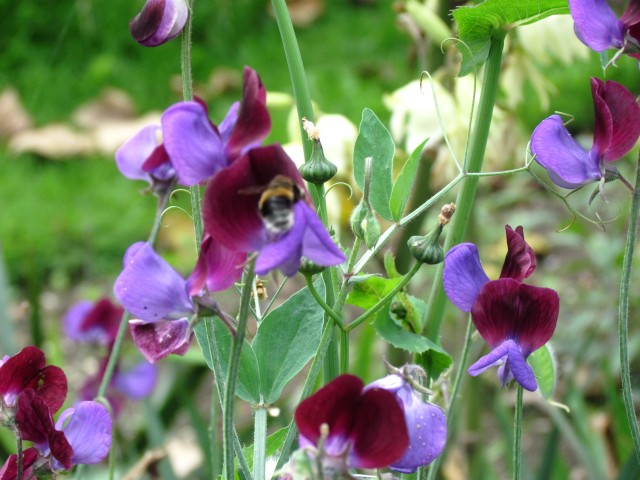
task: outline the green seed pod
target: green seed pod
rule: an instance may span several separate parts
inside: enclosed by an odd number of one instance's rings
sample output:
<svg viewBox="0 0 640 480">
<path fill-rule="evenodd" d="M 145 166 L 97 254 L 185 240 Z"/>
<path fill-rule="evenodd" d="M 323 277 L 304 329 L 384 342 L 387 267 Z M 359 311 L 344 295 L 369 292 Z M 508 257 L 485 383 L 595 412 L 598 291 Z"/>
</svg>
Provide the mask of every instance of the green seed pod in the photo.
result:
<svg viewBox="0 0 640 480">
<path fill-rule="evenodd" d="M 302 177 L 307 181 L 319 185 L 325 183 L 336 175 L 337 171 L 337 166 L 327 160 L 323 152 L 322 146 L 319 140 L 315 140 L 313 143 L 313 148 L 310 160 L 302 165 L 299 169 Z"/>
<path fill-rule="evenodd" d="M 407 244 L 413 257 L 420 262 L 432 265 L 441 263 L 444 259 L 444 251 L 438 240 L 443 228 L 443 225 L 439 225 L 432 232 L 425 236 L 414 236 L 410 238 Z"/>
<path fill-rule="evenodd" d="M 368 211 L 364 219 L 361 223 L 362 230 L 364 231 L 364 239 L 366 247 L 369 249 L 373 248 L 377 242 L 379 238 L 381 233 L 380 226 L 373 212 L 372 211 Z"/>
</svg>

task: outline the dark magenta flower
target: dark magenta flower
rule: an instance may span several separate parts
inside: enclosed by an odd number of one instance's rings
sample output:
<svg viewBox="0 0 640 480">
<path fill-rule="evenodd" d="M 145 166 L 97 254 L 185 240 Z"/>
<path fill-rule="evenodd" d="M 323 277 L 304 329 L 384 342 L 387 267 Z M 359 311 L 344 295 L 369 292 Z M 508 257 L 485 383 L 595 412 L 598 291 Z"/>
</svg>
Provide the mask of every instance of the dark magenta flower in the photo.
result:
<svg viewBox="0 0 640 480">
<path fill-rule="evenodd" d="M 39 456 L 37 449 L 33 447 L 31 447 L 23 451 L 22 463 L 23 469 L 23 480 L 29 480 L 33 478 L 36 478 L 34 473 L 32 467 L 37 460 Z M 0 480 L 17 480 L 18 459 L 17 454 L 12 454 L 7 459 L 2 467 L 0 467 Z"/>
<path fill-rule="evenodd" d="M 325 473 L 346 474 L 348 468 L 384 468 L 399 460 L 408 448 L 409 440 L 403 411 L 394 394 L 382 388 L 372 387 L 365 390 L 363 382 L 353 375 L 341 375 L 309 397 L 302 401 L 295 411 L 295 421 L 299 430 L 299 443 L 301 448 L 309 447 L 314 448 L 318 447 L 318 442 L 322 440 L 321 457 Z"/>
<path fill-rule="evenodd" d="M 78 342 L 95 343 L 107 346 L 110 346 L 115 340 L 124 309 L 106 298 L 102 298 L 96 302 L 84 300 L 72 305 L 66 313 L 64 319 L 64 330 L 66 335 L 73 340 Z"/>
<path fill-rule="evenodd" d="M 593 146 L 587 153 L 568 132 L 559 115 L 553 115 L 542 121 L 533 132 L 530 145 L 531 152 L 537 162 L 546 169 L 552 181 L 563 188 L 576 188 L 601 179 L 609 172 L 613 174 L 618 173 L 609 163 L 625 155 L 635 144 L 640 134 L 640 109 L 633 95 L 619 83 L 592 78 L 591 85 L 594 107 L 595 121 Z"/>
<path fill-rule="evenodd" d="M 380 388 L 393 393 L 403 409 L 409 440 L 409 444 L 406 452 L 400 459 L 390 464 L 389 468 L 402 473 L 412 473 L 422 466 L 426 466 L 442 453 L 446 442 L 447 433 L 446 424 L 446 418 L 442 409 L 435 405 L 424 401 L 405 380 L 401 375 L 393 374 L 387 376 L 368 385 L 365 390 L 372 388 Z"/>
<path fill-rule="evenodd" d="M 614 48 L 638 58 L 640 39 L 640 0 L 630 0 L 622 16 L 618 19 L 606 0 L 569 0 L 570 13 L 574 21 L 574 29 L 577 36 L 585 45 L 597 52 L 602 52 L 610 48 Z"/>
<path fill-rule="evenodd" d="M 209 235 L 205 235 L 201 244 L 200 253 L 194 270 L 187 281 L 187 286 L 189 295 L 194 296 L 200 295 L 205 291 L 213 292 L 225 290 L 233 285 L 242 275 L 246 259 L 247 253 L 229 250 L 215 240 Z"/>
<path fill-rule="evenodd" d="M 186 0 L 147 0 L 141 12 L 130 21 L 129 27 L 131 34 L 135 41 L 144 46 L 152 47 L 161 45 L 174 38 L 180 34 L 186 23 L 189 13 L 189 8 Z"/>
<path fill-rule="evenodd" d="M 447 253 L 443 275 L 444 290 L 452 303 L 465 312 L 471 312 L 473 322 L 480 334 L 493 350 L 469 367 L 469 374 L 475 376 L 493 366 L 501 365 L 498 372 L 503 386 L 514 379 L 527 390 L 534 391 L 538 387 L 534 373 L 526 362 L 526 358 L 550 339 L 555 328 L 559 311 L 559 298 L 554 290 L 526 285 L 521 282 L 534 272 L 536 265 L 535 253 L 525 241 L 522 226 L 514 230 L 506 226 L 508 250 L 499 280 L 490 281 L 481 266 L 476 246 L 470 243 L 464 243 L 456 246 Z"/>
<path fill-rule="evenodd" d="M 213 239 L 229 250 L 241 252 L 259 251 L 255 268 L 256 274 L 263 275 L 277 267 L 286 275 L 294 275 L 298 270 L 303 256 L 319 266 L 330 266 L 342 263 L 346 259 L 340 249 L 335 245 L 310 203 L 309 196 L 299 172 L 294 163 L 278 144 L 254 148 L 237 159 L 227 168 L 219 172 L 208 184 L 203 204 L 203 214 L 205 230 Z"/>
<path fill-rule="evenodd" d="M 12 357 L 5 357 L 0 364 L 0 414 L 7 409 L 15 407 L 18 396 L 27 389 L 32 389 L 52 412 L 58 411 L 64 402 L 67 394 L 67 380 L 63 370 L 56 366 L 47 366 L 44 353 L 35 346 L 28 346 Z"/>
</svg>

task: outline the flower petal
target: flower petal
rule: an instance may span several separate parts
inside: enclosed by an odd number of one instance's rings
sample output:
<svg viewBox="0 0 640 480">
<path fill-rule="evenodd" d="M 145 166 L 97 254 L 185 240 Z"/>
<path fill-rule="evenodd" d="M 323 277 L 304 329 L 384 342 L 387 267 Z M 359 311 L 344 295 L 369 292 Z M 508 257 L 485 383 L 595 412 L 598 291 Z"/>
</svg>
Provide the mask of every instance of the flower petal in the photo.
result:
<svg viewBox="0 0 640 480">
<path fill-rule="evenodd" d="M 443 281 L 444 289 L 451 302 L 463 311 L 470 312 L 473 305 L 483 285 L 489 280 L 481 265 L 477 248 L 473 243 L 464 243 L 456 246 L 449 250 L 445 258 L 443 274 Z"/>
<path fill-rule="evenodd" d="M 112 383 L 113 387 L 128 397 L 134 400 L 140 400 L 150 395 L 156 383 L 158 371 L 154 365 L 143 361 L 132 368 L 125 372 L 117 372 L 114 376 Z"/>
<path fill-rule="evenodd" d="M 313 209 L 307 204 L 301 201 L 294 206 L 294 212 L 299 210 L 304 213 L 306 220 L 306 228 L 302 242 L 302 255 L 316 264 L 322 266 L 333 266 L 343 263 L 346 259 L 340 248 L 334 243 L 325 227 Z"/>
<path fill-rule="evenodd" d="M 528 244 L 525 240 L 522 226 L 517 226 L 515 232 L 508 224 L 506 227 L 507 245 L 508 249 L 501 273 L 500 278 L 507 277 L 519 281 L 529 277 L 536 270 L 536 258 L 532 248 Z"/>
<path fill-rule="evenodd" d="M 516 343 L 512 342 L 509 346 L 509 351 L 506 362 L 504 366 L 504 371 L 510 373 L 502 379 L 503 387 L 507 382 L 512 376 L 524 389 L 534 392 L 537 388 L 537 381 L 534 373 L 532 369 L 527 363 L 522 351 Z"/>
<path fill-rule="evenodd" d="M 492 350 L 489 354 L 485 355 L 471 365 L 468 370 L 468 374 L 472 376 L 476 376 L 493 367 L 502 364 L 509 352 L 510 343 L 514 343 L 513 340 L 506 340 L 494 348 Z"/>
<path fill-rule="evenodd" d="M 552 181 L 563 188 L 576 188 L 591 182 L 598 181 L 602 177 L 598 158 L 593 158 L 578 144 L 565 127 L 559 115 L 552 115 L 540 123 L 533 132 L 530 145 L 531 152 L 536 162 L 546 169 Z"/>
<path fill-rule="evenodd" d="M 243 252 L 231 251 L 212 239 L 210 235 L 206 235 L 201 245 L 200 253 L 194 270 L 187 281 L 189 295 L 195 296 L 201 293 L 205 287 L 210 292 L 225 290 L 230 287 L 241 277 L 246 259 L 246 254 Z"/>
<path fill-rule="evenodd" d="M 85 311 L 80 323 L 76 324 L 79 313 L 85 310 L 84 302 L 77 304 L 70 309 L 65 318 L 65 327 L 67 335 L 74 340 L 81 342 L 96 343 L 107 345 L 111 344 L 115 339 L 124 310 L 122 307 L 115 305 L 107 298 L 103 298 L 93 304 L 89 310 Z"/>
<path fill-rule="evenodd" d="M 526 285 L 509 278 L 504 278 L 499 280 L 487 282 L 482 289 L 471 311 L 473 321 L 480 334 L 492 349 L 508 339 L 513 339 L 521 349 L 525 358 L 531 353 L 545 344 L 551 337 L 555 329 L 559 311 L 559 298 L 556 292 L 551 289 Z"/>
<path fill-rule="evenodd" d="M 160 45 L 174 38 L 180 33 L 186 22 L 188 15 L 188 7 L 185 0 L 147 0 L 141 12 L 132 19 L 129 25 L 129 28 L 133 38 L 142 45 L 151 47 Z"/>
<path fill-rule="evenodd" d="M 133 137 L 127 141 L 116 151 L 115 158 L 116 164 L 121 173 L 128 178 L 140 180 L 150 181 L 149 173 L 143 170 L 143 166 L 158 145 L 158 135 L 160 131 L 160 127 L 156 125 L 146 126 Z"/>
<path fill-rule="evenodd" d="M 271 270 L 277 268 L 281 268 L 284 274 L 288 276 L 295 275 L 299 269 L 302 252 L 302 244 L 307 226 L 306 216 L 304 213 L 302 203 L 298 202 L 294 207 L 294 220 L 292 228 L 277 239 L 269 243 L 262 247 L 256 260 L 255 270 L 257 275 L 265 275 Z"/>
<path fill-rule="evenodd" d="M 37 449 L 33 447 L 31 447 L 23 451 L 22 461 L 23 475 L 23 479 L 35 478 L 32 470 L 30 467 L 35 463 L 39 456 Z M 17 480 L 17 467 L 18 463 L 17 458 L 17 454 L 11 454 L 0 469 L 0 480 Z"/>
<path fill-rule="evenodd" d="M 68 409 L 63 412 L 56 423 L 56 428 L 62 430 L 73 450 L 72 464 L 93 464 L 98 463 L 104 459 L 108 453 L 111 445 L 112 435 L 112 420 L 105 406 L 97 402 L 91 401 L 84 401 L 77 404 L 75 408 Z"/>
<path fill-rule="evenodd" d="M 219 170 L 227 166 L 228 161 L 219 134 L 215 131 L 210 122 L 206 110 L 200 103 L 194 101 L 190 102 L 181 102 L 173 105 L 164 112 L 161 119 L 164 146 L 177 173 L 179 184 L 190 186 L 203 182 L 212 176 Z"/>
<path fill-rule="evenodd" d="M 167 318 L 179 318 L 194 312 L 194 308 L 186 290 L 186 281 L 164 260 L 155 252 L 149 243 L 139 242 L 130 246 L 125 254 L 124 268 L 115 283 L 114 290 L 116 296 L 122 305 L 134 316 L 149 322 L 157 321 Z"/>
<path fill-rule="evenodd" d="M 161 321 L 150 323 L 138 319 L 134 319 L 129 321 L 131 333 L 135 344 L 146 359 L 152 364 L 165 357 L 170 354 L 183 355 L 187 352 L 193 339 L 193 335 L 187 317 L 182 319 Z"/>
<path fill-rule="evenodd" d="M 624 34 L 619 24 L 616 16 L 605 0 L 569 0 L 569 6 L 571 15 L 574 21 L 574 29 L 576 34 L 581 41 L 590 48 L 597 52 L 601 52 L 611 47 L 616 48 L 620 48 L 623 46 Z"/>
<path fill-rule="evenodd" d="M 635 144 L 640 134 L 640 109 L 633 94 L 620 84 L 613 81 L 604 82 L 596 78 L 591 78 L 591 85 L 594 104 L 595 121 L 594 144 L 593 148 L 601 157 L 605 161 L 613 161 L 625 155 Z"/>
</svg>

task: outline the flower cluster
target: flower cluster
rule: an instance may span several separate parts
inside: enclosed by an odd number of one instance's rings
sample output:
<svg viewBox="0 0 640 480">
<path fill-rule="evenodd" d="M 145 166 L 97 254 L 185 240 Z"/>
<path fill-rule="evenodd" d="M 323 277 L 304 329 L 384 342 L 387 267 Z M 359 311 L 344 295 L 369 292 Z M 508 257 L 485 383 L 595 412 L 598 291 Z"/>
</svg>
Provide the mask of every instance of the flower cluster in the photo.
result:
<svg viewBox="0 0 640 480">
<path fill-rule="evenodd" d="M 508 249 L 499 280 L 489 280 L 480 262 L 477 247 L 471 243 L 462 243 L 452 248 L 446 255 L 443 276 L 444 289 L 449 299 L 462 311 L 470 312 L 475 326 L 492 351 L 473 364 L 468 371 L 470 375 L 475 376 L 494 366 L 500 365 L 498 375 L 503 386 L 513 379 L 530 392 L 537 390 L 537 381 L 533 371 L 526 361 L 528 356 L 548 342 L 554 332 L 559 312 L 559 297 L 553 289 L 532 286 L 521 283 L 536 270 L 536 256 L 525 240 L 522 227 L 513 228 L 506 226 L 507 245 Z"/>
<path fill-rule="evenodd" d="M 23 479 L 31 479 L 42 474 L 69 470 L 73 465 L 99 463 L 107 454 L 111 444 L 112 421 L 106 408 L 97 402 L 83 401 L 61 413 L 54 425 L 52 416 L 61 408 L 67 393 L 67 382 L 65 374 L 59 367 L 47 365 L 44 353 L 36 347 L 28 346 L 12 357 L 5 356 L 0 362 L 0 424 L 14 430 L 21 440 L 31 441 L 34 446 L 22 452 Z M 3 479 L 16 478 L 18 461 L 17 454 L 12 454 L 0 470 Z"/>
<path fill-rule="evenodd" d="M 255 271 L 261 276 L 276 268 L 291 277 L 299 270 L 303 256 L 320 266 L 332 266 L 343 262 L 345 258 L 316 214 L 300 173 L 279 144 L 260 146 L 272 126 L 266 106 L 266 91 L 257 73 L 245 67 L 242 101 L 233 105 L 222 122 L 217 126 L 209 120 L 207 108 L 202 101 L 178 102 L 163 113 L 160 126 L 147 126 L 120 148 L 116 154 L 116 164 L 126 177 L 148 181 L 159 196 L 166 195 L 175 183 L 190 186 L 207 183 L 203 206 L 204 232 L 198 260 L 191 274 L 186 280 L 155 252 L 150 244 L 140 242 L 129 247 L 124 259 L 124 268 L 115 285 L 115 296 L 135 318 L 129 322 L 135 343 L 149 361 L 154 362 L 169 354 L 185 354 L 193 338 L 193 324 L 197 321 L 199 308 L 203 307 L 224 318 L 210 294 L 230 287 L 240 278 L 249 253 L 257 252 Z"/>
<path fill-rule="evenodd" d="M 443 411 L 438 407 L 424 401 L 408 382 L 403 373 L 419 367 L 407 366 L 399 373 L 390 375 L 365 386 L 359 378 L 348 374 L 340 376 L 300 403 L 295 413 L 295 420 L 299 430 L 299 445 L 321 464 L 324 474 L 328 477 L 346 475 L 350 468 L 390 468 L 401 473 L 411 473 L 433 461 L 443 450 L 446 439 L 446 421 Z"/>
</svg>

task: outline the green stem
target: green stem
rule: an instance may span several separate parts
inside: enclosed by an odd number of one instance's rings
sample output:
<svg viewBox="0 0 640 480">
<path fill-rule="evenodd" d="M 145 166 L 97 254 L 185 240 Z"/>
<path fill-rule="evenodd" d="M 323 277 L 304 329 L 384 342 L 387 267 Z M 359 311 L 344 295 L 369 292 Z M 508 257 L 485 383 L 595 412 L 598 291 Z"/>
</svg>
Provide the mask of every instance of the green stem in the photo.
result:
<svg viewBox="0 0 640 480">
<path fill-rule="evenodd" d="M 23 457 L 22 440 L 19 432 L 17 428 L 14 430 L 16 438 L 16 449 L 17 461 L 16 480 L 23 480 Z"/>
<path fill-rule="evenodd" d="M 324 300 L 320 295 L 313 285 L 312 276 L 310 275 L 305 275 L 305 279 L 309 290 L 312 295 L 318 304 L 322 307 L 325 312 L 335 323 L 341 330 L 344 330 L 344 325 L 341 317 L 336 313 L 332 309 Z"/>
<path fill-rule="evenodd" d="M 229 358 L 229 366 L 228 368 L 223 407 L 223 462 L 226 479 L 234 479 L 234 449 L 233 442 L 234 440 L 233 411 L 236 387 L 240 364 L 240 357 L 246 331 L 249 314 L 249 310 L 251 299 L 251 291 L 254 278 L 254 273 L 255 259 L 248 264 L 246 273 L 243 279 L 243 285 L 237 330 L 233 338 Z"/>
<path fill-rule="evenodd" d="M 474 173 L 480 172 L 484 158 L 498 85 L 505 36 L 507 32 L 497 31 L 492 39 L 488 59 L 485 65 L 482 91 L 480 97 L 478 111 L 468 150 L 468 155 L 465 159 L 465 172 Z M 475 198 L 479 176 L 465 176 L 456 200 L 456 212 L 452 220 L 444 245 L 445 252 L 463 239 L 470 217 Z M 441 281 L 444 264 L 440 264 L 437 269 L 430 297 L 426 323 L 427 329 L 427 337 L 433 341 L 437 341 L 443 316 L 446 297 L 443 290 Z"/>
<path fill-rule="evenodd" d="M 635 454 L 640 462 L 640 433 L 636 416 L 632 392 L 628 348 L 629 293 L 633 260 L 637 231 L 638 215 L 640 211 L 640 157 L 639 155 L 635 186 L 632 197 L 632 201 L 622 270 L 620 289 L 618 319 L 619 345 L 623 399 L 628 423 L 633 439 Z"/>
<path fill-rule="evenodd" d="M 348 373 L 349 369 L 349 332 L 343 331 L 340 332 L 340 374 Z"/>
<path fill-rule="evenodd" d="M 254 480 L 265 480 L 266 447 L 267 429 L 267 410 L 264 404 L 260 404 L 255 407 L 254 416 L 254 455 L 253 459 L 254 465 Z"/>
<path fill-rule="evenodd" d="M 519 480 L 521 477 L 521 448 L 522 426 L 523 400 L 523 387 L 518 384 L 515 409 L 514 426 L 513 458 L 513 480 Z"/>
<path fill-rule="evenodd" d="M 422 263 L 416 262 L 411 269 L 394 288 L 378 301 L 369 309 L 345 327 L 345 332 L 348 333 L 350 332 L 359 325 L 370 318 L 389 302 L 399 291 L 403 289 L 406 285 L 422 266 Z"/>
</svg>

